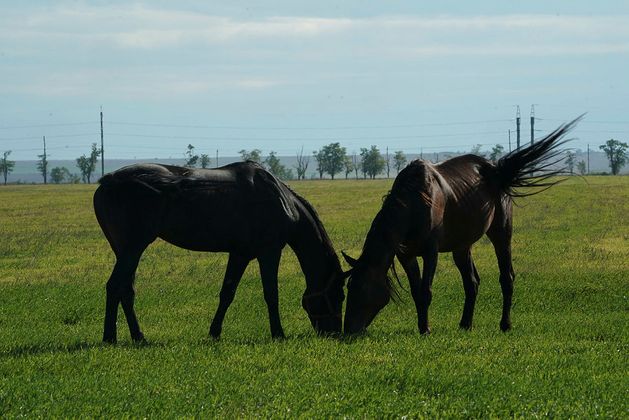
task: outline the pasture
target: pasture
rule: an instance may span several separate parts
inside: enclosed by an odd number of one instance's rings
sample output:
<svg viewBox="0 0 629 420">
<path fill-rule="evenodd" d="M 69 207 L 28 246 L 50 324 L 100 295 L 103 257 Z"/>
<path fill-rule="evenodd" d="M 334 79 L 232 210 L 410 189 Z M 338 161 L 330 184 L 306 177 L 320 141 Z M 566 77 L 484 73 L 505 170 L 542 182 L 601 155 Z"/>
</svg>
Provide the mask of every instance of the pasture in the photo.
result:
<svg viewBox="0 0 629 420">
<path fill-rule="evenodd" d="M 316 337 L 299 302 L 306 285 L 294 254 L 286 247 L 280 267 L 280 311 L 287 340 L 271 341 L 257 264 L 250 264 L 227 314 L 219 342 L 208 338 L 208 327 L 216 307 L 227 256 L 184 251 L 157 240 L 144 254 L 136 276 L 136 310 L 149 344 L 132 345 L 122 310 L 119 314 L 119 345 L 101 345 L 105 297 L 104 287 L 115 259 L 96 222 L 91 203 L 94 185 L 10 186 L 0 188 L 0 417 L 155 416 L 239 416 L 378 417 L 389 415 L 468 417 L 492 416 L 627 417 L 629 381 L 629 326 L 627 314 L 629 290 L 629 177 L 592 177 L 570 180 L 541 194 L 516 201 L 513 250 L 516 275 L 512 332 L 499 332 L 501 298 L 496 261 L 489 240 L 483 239 L 472 250 L 482 279 L 472 332 L 458 330 L 464 295 L 460 277 L 449 255 L 441 254 L 433 289 L 430 336 L 418 335 L 415 309 L 403 276 L 402 302 L 388 305 L 371 325 L 366 336 L 348 341 Z M 388 180 L 293 182 L 289 184 L 315 206 L 337 250 L 358 256 L 370 223 L 392 181 Z"/>
</svg>

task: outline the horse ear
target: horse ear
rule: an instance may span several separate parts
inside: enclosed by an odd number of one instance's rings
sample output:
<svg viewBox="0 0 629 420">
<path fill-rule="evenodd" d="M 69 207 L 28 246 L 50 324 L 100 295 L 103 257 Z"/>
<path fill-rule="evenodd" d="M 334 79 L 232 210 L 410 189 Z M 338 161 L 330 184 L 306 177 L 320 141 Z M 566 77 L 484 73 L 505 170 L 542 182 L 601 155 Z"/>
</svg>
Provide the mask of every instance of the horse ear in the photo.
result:
<svg viewBox="0 0 629 420">
<path fill-rule="evenodd" d="M 352 268 L 356 266 L 357 262 L 357 260 L 353 258 L 348 255 L 343 251 L 341 251 L 341 252 L 343 256 L 346 261 Z"/>
</svg>

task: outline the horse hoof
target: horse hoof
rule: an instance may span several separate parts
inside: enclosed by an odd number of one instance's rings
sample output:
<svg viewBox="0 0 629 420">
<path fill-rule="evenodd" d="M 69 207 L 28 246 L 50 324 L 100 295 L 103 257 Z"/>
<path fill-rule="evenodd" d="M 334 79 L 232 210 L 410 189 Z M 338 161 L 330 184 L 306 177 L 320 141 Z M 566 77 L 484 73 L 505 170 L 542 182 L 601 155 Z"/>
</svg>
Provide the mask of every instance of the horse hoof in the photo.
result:
<svg viewBox="0 0 629 420">
<path fill-rule="evenodd" d="M 429 335 L 431 334 L 431 330 L 429 326 L 428 328 L 427 326 L 425 327 L 420 327 L 419 330 L 420 334 L 423 335 Z"/>
<path fill-rule="evenodd" d="M 211 325 L 209 332 L 210 337 L 217 340 L 219 339 L 222 331 L 222 329 L 219 325 L 218 327 L 213 325 Z"/>
<path fill-rule="evenodd" d="M 511 322 L 509 321 L 501 321 L 500 324 L 500 328 L 502 332 L 506 332 L 510 330 L 512 327 Z"/>
<path fill-rule="evenodd" d="M 143 334 L 141 334 L 135 337 L 132 337 L 132 341 L 136 344 L 143 345 L 148 344 L 148 343 Z"/>
<path fill-rule="evenodd" d="M 472 329 L 472 325 L 471 323 L 467 323 L 461 322 L 459 325 L 460 329 L 467 330 L 465 331 L 470 331 Z"/>
</svg>

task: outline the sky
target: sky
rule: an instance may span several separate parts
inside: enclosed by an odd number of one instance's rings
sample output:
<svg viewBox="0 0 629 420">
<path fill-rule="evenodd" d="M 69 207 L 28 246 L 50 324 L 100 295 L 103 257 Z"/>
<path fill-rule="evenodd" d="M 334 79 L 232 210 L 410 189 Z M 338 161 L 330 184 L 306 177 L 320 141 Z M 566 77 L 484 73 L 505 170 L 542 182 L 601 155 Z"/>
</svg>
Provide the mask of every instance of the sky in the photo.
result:
<svg viewBox="0 0 629 420">
<path fill-rule="evenodd" d="M 99 113 L 102 106 L 106 158 L 181 158 L 190 143 L 201 153 L 235 156 L 239 150 L 255 148 L 285 156 L 311 152 L 330 142 L 340 142 L 350 154 L 371 146 L 407 153 L 465 151 L 480 143 L 487 150 L 497 143 L 509 149 L 509 130 L 515 148 L 517 105 L 522 115 L 522 144 L 530 142 L 530 112 L 534 105 L 535 137 L 539 138 L 563 122 L 588 113 L 573 133 L 575 149 L 596 148 L 610 137 L 629 142 L 629 1 L 441 1 L 437 2 L 397 1 L 228 1 L 38 1 L 20 2 L 0 0 L 0 153 L 9 149 L 14 160 L 35 160 L 40 153 L 45 135 L 50 159 L 72 159 L 89 152 L 91 143 L 100 141 Z"/>
</svg>

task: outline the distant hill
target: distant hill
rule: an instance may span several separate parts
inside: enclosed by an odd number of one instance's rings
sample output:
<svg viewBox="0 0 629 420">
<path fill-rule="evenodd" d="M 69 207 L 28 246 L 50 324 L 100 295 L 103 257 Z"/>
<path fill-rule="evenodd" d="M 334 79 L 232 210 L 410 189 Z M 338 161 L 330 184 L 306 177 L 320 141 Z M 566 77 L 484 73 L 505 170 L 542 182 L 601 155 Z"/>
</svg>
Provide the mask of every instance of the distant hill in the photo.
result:
<svg viewBox="0 0 629 420">
<path fill-rule="evenodd" d="M 43 183 L 42 177 L 36 169 L 37 161 L 16 161 L 14 170 L 9 176 L 8 183 Z M 106 159 L 105 164 L 105 172 L 110 172 L 127 165 L 144 162 L 160 163 L 174 165 L 184 165 L 184 159 L 171 159 L 148 158 L 144 159 Z M 590 151 L 590 173 L 609 172 L 608 160 L 603 152 Z M 461 155 L 468 152 L 442 152 L 438 153 L 425 153 L 422 158 L 435 162 L 444 160 L 448 158 Z M 80 173 L 74 160 L 49 160 L 49 169 L 56 167 L 67 167 L 71 173 Z M 280 156 L 281 163 L 295 172 L 295 168 L 297 161 L 295 156 Z M 311 155 L 306 178 L 311 179 L 318 178 L 315 159 Z M 239 161 L 240 157 L 223 157 L 219 159 L 218 165 L 220 166 Z M 587 161 L 587 153 L 577 150 L 577 162 L 582 160 Z M 96 180 L 102 175 L 99 161 L 94 179 Z M 406 156 L 409 162 L 421 156 L 411 154 Z M 620 172 L 624 174 L 629 173 L 629 167 L 625 166 Z M 392 166 L 390 172 L 392 179 L 397 173 Z M 345 178 L 345 173 L 337 174 L 337 178 Z M 216 166 L 216 160 L 212 159 L 212 167 Z M 381 173 L 381 178 L 387 175 Z M 350 178 L 355 177 L 350 173 Z"/>
</svg>

